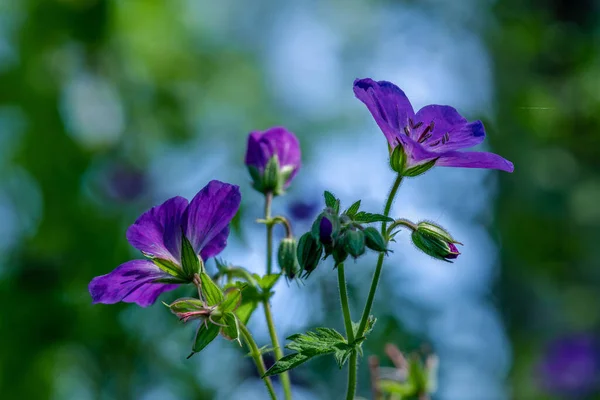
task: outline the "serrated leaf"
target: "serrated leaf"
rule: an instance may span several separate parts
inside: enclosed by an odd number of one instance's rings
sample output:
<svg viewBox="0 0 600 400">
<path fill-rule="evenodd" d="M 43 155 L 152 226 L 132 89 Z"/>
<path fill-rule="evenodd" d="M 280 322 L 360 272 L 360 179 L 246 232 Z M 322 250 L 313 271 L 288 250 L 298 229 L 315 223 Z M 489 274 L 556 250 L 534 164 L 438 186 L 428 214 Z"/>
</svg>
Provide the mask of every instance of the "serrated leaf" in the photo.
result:
<svg viewBox="0 0 600 400">
<path fill-rule="evenodd" d="M 240 305 L 242 300 L 241 290 L 237 288 L 228 288 L 224 293 L 224 300 L 220 303 L 219 307 L 218 307 L 220 311 L 224 313 L 231 312 L 235 311 Z"/>
<path fill-rule="evenodd" d="M 200 272 L 200 260 L 193 247 L 189 241 L 182 232 L 181 254 L 182 268 L 184 273 L 186 277 L 192 277 L 196 273 Z"/>
<path fill-rule="evenodd" d="M 267 291 L 269 291 L 275 284 L 279 278 L 281 274 L 269 274 L 262 277 L 259 277 L 258 283 L 261 288 Z"/>
<path fill-rule="evenodd" d="M 337 201 L 336 197 L 330 192 L 328 191 L 324 191 L 324 193 L 325 203 L 327 207 L 335 208 Z"/>
<path fill-rule="evenodd" d="M 334 353 L 334 357 L 337 363 L 339 368 L 342 369 L 344 365 L 352 354 L 353 350 L 354 349 L 350 347 L 346 349 L 339 349 Z"/>
<path fill-rule="evenodd" d="M 209 275 L 204 272 L 200 273 L 202 297 L 203 296 L 208 306 L 214 306 L 220 304 L 224 300 L 224 296 L 221 290 L 212 280 Z"/>
<path fill-rule="evenodd" d="M 358 200 L 349 207 L 344 213 L 345 214 L 351 217 L 353 217 L 359 210 L 361 204 L 361 200 Z"/>
<path fill-rule="evenodd" d="M 268 369 L 263 377 L 273 376 L 294 368 L 300 365 L 314 357 L 309 355 L 298 353 L 294 353 L 284 357 L 279 360 L 273 365 Z"/>
<path fill-rule="evenodd" d="M 219 333 L 220 327 L 216 325 L 209 323 L 201 323 L 198 329 L 193 347 L 193 352 L 195 353 L 199 352 L 204 349 L 207 345 L 215 339 Z"/>
<path fill-rule="evenodd" d="M 393 222 L 394 220 L 381 214 L 367 213 L 368 212 L 361 211 L 354 215 L 353 220 L 353 221 L 362 223 L 383 222 Z"/>
<path fill-rule="evenodd" d="M 241 346 L 239 338 L 239 328 L 238 321 L 236 317 L 232 312 L 229 312 L 224 314 L 221 320 L 221 324 L 225 325 L 221 329 L 221 334 L 227 339 L 232 341 L 236 339 Z"/>
</svg>

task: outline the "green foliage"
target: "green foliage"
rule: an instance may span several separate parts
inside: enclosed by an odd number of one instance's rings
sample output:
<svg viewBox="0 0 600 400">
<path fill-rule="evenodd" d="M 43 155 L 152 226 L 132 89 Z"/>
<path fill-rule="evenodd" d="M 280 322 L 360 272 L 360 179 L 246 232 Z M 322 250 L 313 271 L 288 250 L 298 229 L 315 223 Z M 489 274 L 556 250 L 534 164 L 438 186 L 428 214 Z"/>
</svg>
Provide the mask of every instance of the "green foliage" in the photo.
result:
<svg viewBox="0 0 600 400">
<path fill-rule="evenodd" d="M 226 312 L 223 316 L 219 322 L 224 325 L 221 328 L 221 332 L 222 336 L 231 341 L 236 340 L 241 345 L 240 337 L 239 324 L 238 320 L 235 315 L 231 312 Z"/>
<path fill-rule="evenodd" d="M 347 215 L 350 217 L 352 217 L 359 211 L 361 203 L 361 200 L 358 200 L 350 206 L 347 210 L 342 213 L 346 215 Z"/>
<path fill-rule="evenodd" d="M 200 324 L 192 348 L 193 352 L 188 358 L 192 355 L 201 351 L 217 337 L 220 331 L 220 327 L 207 321 Z"/>
<path fill-rule="evenodd" d="M 242 291 L 238 288 L 228 288 L 224 293 L 224 300 L 220 303 L 218 308 L 221 312 L 225 313 L 234 311 L 238 308 L 241 303 L 242 299 Z"/>
</svg>

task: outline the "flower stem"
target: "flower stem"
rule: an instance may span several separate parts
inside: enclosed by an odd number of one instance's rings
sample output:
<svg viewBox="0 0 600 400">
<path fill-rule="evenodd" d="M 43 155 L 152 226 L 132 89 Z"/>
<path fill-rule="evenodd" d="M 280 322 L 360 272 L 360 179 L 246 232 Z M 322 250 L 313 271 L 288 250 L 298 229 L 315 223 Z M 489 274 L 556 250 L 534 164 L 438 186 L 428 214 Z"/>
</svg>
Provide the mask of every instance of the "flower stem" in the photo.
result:
<svg viewBox="0 0 600 400">
<path fill-rule="evenodd" d="M 283 357 L 283 352 L 280 345 L 277 334 L 268 297 L 263 300 L 263 306 L 265 317 L 274 351 L 275 361 L 277 361 Z M 273 237 L 272 233 L 273 229 L 273 224 L 267 224 L 267 274 L 271 274 L 272 269 Z M 291 389 L 291 384 L 288 371 L 286 371 L 280 374 L 280 379 L 284 393 L 285 400 L 291 400 L 292 396 Z M 265 219 L 270 221 L 271 215 L 271 205 L 273 197 L 272 193 L 267 193 L 265 196 Z"/>
<path fill-rule="evenodd" d="M 262 356 L 258 347 L 251 334 L 245 325 L 240 322 L 239 325 L 240 330 L 245 341 L 250 350 L 250 354 L 254 361 L 257 367 L 259 373 L 262 378 L 266 372 L 266 370 Z M 270 377 L 265 377 L 261 379 L 263 379 L 272 400 L 277 400 L 273 385 Z"/>
<path fill-rule="evenodd" d="M 266 224 L 267 236 L 267 274 L 271 274 L 272 270 L 272 266 L 273 246 L 272 242 L 273 234 L 273 224 Z M 274 195 L 270 192 L 265 195 L 265 209 L 264 211 L 266 220 L 270 220 L 271 216 L 271 207 L 273 196 Z"/>
<path fill-rule="evenodd" d="M 358 337 L 363 336 L 371 310 L 371 309 L 378 284 L 382 268 L 384 256 L 384 252 L 380 252 L 367 299 L 358 330 Z M 402 175 L 399 174 L 396 179 L 390 191 L 384 210 L 384 216 L 388 216 L 398 189 L 402 181 Z M 381 233 L 386 241 L 388 240 L 387 229 L 387 222 L 382 222 Z"/>
<path fill-rule="evenodd" d="M 349 307 L 346 284 L 344 266 L 343 262 L 337 265 L 339 290 L 342 309 L 347 338 L 349 344 L 354 343 L 354 335 L 352 327 L 352 322 Z"/>
<path fill-rule="evenodd" d="M 380 252 L 376 268 L 372 280 L 370 289 L 357 333 L 356 337 L 359 337 L 363 336 L 368 321 L 378 284 L 383 263 L 384 252 Z M 349 361 L 349 368 L 348 387 L 346 400 L 353 400 L 355 391 L 357 366 L 357 356 L 356 352 L 353 352 Z M 384 210 L 384 216 L 388 216 L 395 197 L 402 180 L 402 177 L 399 173 L 390 191 Z M 382 222 L 381 232 L 386 242 L 388 241 L 387 228 L 387 222 Z"/>
<path fill-rule="evenodd" d="M 351 344 L 355 341 L 351 317 L 348 300 L 344 267 L 344 263 L 337 264 L 338 278 L 338 282 L 340 297 L 348 344 Z M 353 400 L 356 386 L 356 362 L 357 360 L 356 351 L 353 351 L 350 358 L 349 369 L 348 373 L 347 400 Z"/>
</svg>

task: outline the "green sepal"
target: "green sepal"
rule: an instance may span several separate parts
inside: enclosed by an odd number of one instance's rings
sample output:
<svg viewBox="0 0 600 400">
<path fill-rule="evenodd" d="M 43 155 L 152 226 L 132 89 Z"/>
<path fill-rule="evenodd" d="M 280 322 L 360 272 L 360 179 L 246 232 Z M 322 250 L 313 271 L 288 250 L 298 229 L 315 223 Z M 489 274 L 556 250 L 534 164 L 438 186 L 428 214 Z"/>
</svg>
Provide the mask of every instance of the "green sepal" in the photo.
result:
<svg viewBox="0 0 600 400">
<path fill-rule="evenodd" d="M 343 246 L 345 251 L 355 259 L 364 254 L 365 250 L 365 236 L 363 232 L 359 230 L 348 229 L 345 233 L 343 240 Z"/>
<path fill-rule="evenodd" d="M 258 302 L 245 302 L 247 303 L 243 303 L 236 309 L 235 313 L 236 315 L 242 323 L 247 324 L 252 314 L 258 306 Z"/>
<path fill-rule="evenodd" d="M 240 306 L 242 299 L 241 290 L 238 288 L 232 287 L 227 289 L 224 293 L 224 299 L 219 305 L 217 309 L 223 313 L 233 312 Z"/>
<path fill-rule="evenodd" d="M 277 255 L 278 263 L 282 271 L 289 279 L 293 279 L 299 271 L 300 267 L 297 258 L 297 244 L 294 238 L 285 238 L 281 240 L 279 247 Z M 267 290 L 271 288 L 269 287 Z"/>
<path fill-rule="evenodd" d="M 183 272 L 187 278 L 191 278 L 197 273 L 201 273 L 201 265 L 199 257 L 196 253 L 193 247 L 185 235 L 182 232 L 181 254 L 182 266 Z"/>
<path fill-rule="evenodd" d="M 403 173 L 406 165 L 407 157 L 402 145 L 397 145 L 392 151 L 390 155 L 390 165 L 393 171 L 400 173 Z"/>
<path fill-rule="evenodd" d="M 429 161 L 425 163 L 409 168 L 402 172 L 402 175 L 408 177 L 415 177 L 422 174 L 426 172 L 433 167 L 434 167 L 436 162 L 437 162 L 438 158 Z"/>
<path fill-rule="evenodd" d="M 205 304 L 202 300 L 194 298 L 181 298 L 176 300 L 172 304 L 167 305 L 173 313 L 177 314 L 181 313 L 194 312 L 205 308 Z"/>
<path fill-rule="evenodd" d="M 323 252 L 323 247 L 318 240 L 315 239 L 309 231 L 300 237 L 297 248 L 297 258 L 301 268 L 307 276 L 317 267 Z"/>
<path fill-rule="evenodd" d="M 263 191 L 262 184 L 262 180 L 260 172 L 260 170 L 256 167 L 252 165 L 248 165 L 247 168 L 250 175 L 252 179 L 254 189 L 262 193 Z"/>
<path fill-rule="evenodd" d="M 220 304 L 224 299 L 223 293 L 219 287 L 214 283 L 209 275 L 204 272 L 200 273 L 201 284 L 201 288 L 202 296 L 206 302 L 208 306 L 214 306 Z"/>
<path fill-rule="evenodd" d="M 336 265 L 341 263 L 345 261 L 348 255 L 348 252 L 347 252 L 343 243 L 345 240 L 345 237 L 347 233 L 344 233 L 340 240 L 342 243 L 340 243 L 334 247 L 332 251 L 332 255 Z"/>
<path fill-rule="evenodd" d="M 363 231 L 365 238 L 365 245 L 372 250 L 379 252 L 387 252 L 388 250 L 384 239 L 380 232 L 376 228 L 372 227 L 366 227 Z"/>
<path fill-rule="evenodd" d="M 193 351 L 192 355 L 201 351 L 211 342 L 219 335 L 220 327 L 207 321 L 200 324 L 195 339 L 195 341 L 192 349 Z"/>
<path fill-rule="evenodd" d="M 226 312 L 223 316 L 220 322 L 223 326 L 221 328 L 221 333 L 223 337 L 230 341 L 237 340 L 241 346 L 241 342 L 239 336 L 239 325 L 238 320 L 235 315 L 231 312 Z"/>
<path fill-rule="evenodd" d="M 284 193 L 284 189 L 287 181 L 294 171 L 294 167 L 292 166 L 286 165 L 288 166 L 283 166 L 279 171 L 277 188 L 273 191 L 275 195 L 280 195 Z"/>
<path fill-rule="evenodd" d="M 180 267 L 175 264 L 169 260 L 157 258 L 151 258 L 152 262 L 163 271 L 167 273 L 172 276 L 174 280 L 171 280 L 171 278 L 163 278 L 169 280 L 168 283 L 183 283 L 190 282 L 192 279 L 187 278 Z"/>
<path fill-rule="evenodd" d="M 280 166 L 278 157 L 276 154 L 271 157 L 267 163 L 263 172 L 262 181 L 262 192 L 276 192 L 278 188 L 279 184 L 279 176 Z"/>
</svg>

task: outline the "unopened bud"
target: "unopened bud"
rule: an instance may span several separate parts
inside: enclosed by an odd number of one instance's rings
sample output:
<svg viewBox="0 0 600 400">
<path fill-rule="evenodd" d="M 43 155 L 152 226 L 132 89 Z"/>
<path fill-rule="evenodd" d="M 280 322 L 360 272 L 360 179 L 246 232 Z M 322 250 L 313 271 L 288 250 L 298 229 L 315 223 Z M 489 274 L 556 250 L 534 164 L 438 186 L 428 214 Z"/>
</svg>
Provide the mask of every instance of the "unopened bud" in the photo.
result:
<svg viewBox="0 0 600 400">
<path fill-rule="evenodd" d="M 278 258 L 278 263 L 282 271 L 286 276 L 290 280 L 294 278 L 299 271 L 300 267 L 297 258 L 297 244 L 294 238 L 284 238 L 280 243 L 277 256 Z"/>
<path fill-rule="evenodd" d="M 380 233 L 376 228 L 372 227 L 366 227 L 363 231 L 365 238 L 365 243 L 367 247 L 375 251 L 380 252 L 387 252 L 387 247 L 384 239 Z"/>
<path fill-rule="evenodd" d="M 309 231 L 300 237 L 297 248 L 297 259 L 301 268 L 305 273 L 305 278 L 317 267 L 323 252 L 323 248 L 319 241 L 314 238 Z"/>
<path fill-rule="evenodd" d="M 355 259 L 365 253 L 365 237 L 364 233 L 360 230 L 348 229 L 345 233 L 343 238 L 343 242 L 344 250 Z"/>
<path fill-rule="evenodd" d="M 460 243 L 453 239 L 451 235 L 444 229 L 437 225 L 427 222 L 422 222 L 417 225 L 417 229 L 411 235 L 413 242 L 417 247 L 425 253 L 435 258 L 451 262 L 450 260 L 457 258 L 460 253 L 455 245 Z"/>
</svg>

